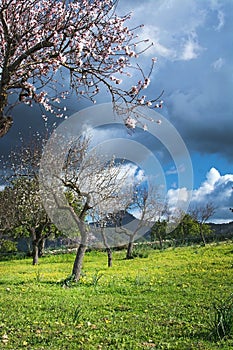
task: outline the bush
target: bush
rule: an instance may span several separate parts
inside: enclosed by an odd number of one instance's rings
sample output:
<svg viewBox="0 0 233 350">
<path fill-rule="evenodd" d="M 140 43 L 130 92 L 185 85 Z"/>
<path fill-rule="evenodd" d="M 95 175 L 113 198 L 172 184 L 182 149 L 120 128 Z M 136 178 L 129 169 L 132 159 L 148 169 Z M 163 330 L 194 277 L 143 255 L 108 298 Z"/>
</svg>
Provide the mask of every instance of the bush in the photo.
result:
<svg viewBox="0 0 233 350">
<path fill-rule="evenodd" d="M 135 258 L 137 257 L 142 258 L 148 258 L 149 254 L 149 250 L 151 249 L 145 246 L 141 246 L 137 245 L 139 246 L 135 246 L 132 253 L 132 257 Z"/>
<path fill-rule="evenodd" d="M 17 243 L 10 240 L 3 239 L 1 240 L 0 241 L 0 253 L 13 253 L 17 252 Z"/>
</svg>

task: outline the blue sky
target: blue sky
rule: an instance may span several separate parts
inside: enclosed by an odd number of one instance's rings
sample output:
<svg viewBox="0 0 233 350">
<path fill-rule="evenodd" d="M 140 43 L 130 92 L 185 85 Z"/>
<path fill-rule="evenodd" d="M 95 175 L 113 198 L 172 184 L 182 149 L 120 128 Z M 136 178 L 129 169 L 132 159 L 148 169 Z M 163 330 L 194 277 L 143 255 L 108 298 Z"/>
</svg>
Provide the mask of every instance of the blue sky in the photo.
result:
<svg viewBox="0 0 233 350">
<path fill-rule="evenodd" d="M 157 61 L 147 93 L 148 99 L 157 96 L 164 89 L 164 108 L 160 111 L 163 116 L 169 120 L 180 134 L 188 149 L 192 160 L 194 176 L 194 188 L 193 203 L 201 204 L 211 201 L 216 204 L 217 210 L 212 221 L 219 222 L 228 222 L 233 220 L 233 215 L 228 208 L 233 206 L 233 53 L 233 0 L 227 0 L 140 0 L 119 0 L 118 13 L 124 14 L 132 11 L 132 17 L 129 27 L 143 23 L 144 27 L 138 32 L 140 37 L 152 40 L 155 45 L 141 56 L 140 63 L 146 72 L 149 68 L 151 57 L 157 57 Z M 34 133 L 37 129 L 43 128 L 43 122 L 39 116 L 38 108 L 33 111 L 22 107 L 17 108 L 18 116 L 14 126 L 7 136 L 0 140 L 0 152 L 4 154 L 19 141 L 19 129 L 23 136 Z M 176 195 L 176 180 L 172 164 L 167 163 L 163 168 L 167 175 L 168 182 L 172 188 L 171 197 Z M 87 104 L 77 101 L 70 108 L 70 113 L 74 112 Z"/>
</svg>

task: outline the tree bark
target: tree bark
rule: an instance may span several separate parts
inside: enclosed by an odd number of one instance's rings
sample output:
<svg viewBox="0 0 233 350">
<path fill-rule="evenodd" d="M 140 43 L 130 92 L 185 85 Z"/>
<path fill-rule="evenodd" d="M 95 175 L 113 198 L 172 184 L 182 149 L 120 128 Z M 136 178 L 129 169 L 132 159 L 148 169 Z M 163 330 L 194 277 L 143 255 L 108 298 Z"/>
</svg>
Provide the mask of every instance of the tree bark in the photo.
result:
<svg viewBox="0 0 233 350">
<path fill-rule="evenodd" d="M 105 246 L 108 258 L 108 267 L 112 267 L 112 251 L 109 245 L 108 244 L 105 234 L 104 229 L 103 227 L 101 230 L 101 233 L 104 245 Z"/>
<path fill-rule="evenodd" d="M 79 246 L 77 251 L 75 260 L 73 265 L 72 276 L 74 277 L 74 281 L 77 282 L 79 281 L 81 274 L 82 267 L 83 263 L 83 261 L 87 246 L 87 239 L 88 235 L 86 231 L 82 233 L 81 234 L 81 242 Z"/>
<path fill-rule="evenodd" d="M 108 257 L 108 267 L 112 267 L 112 251 L 110 247 L 106 248 L 106 249 Z"/>
<path fill-rule="evenodd" d="M 163 247 L 163 240 L 160 233 L 159 232 L 158 236 L 160 248 L 162 251 Z"/>
<path fill-rule="evenodd" d="M 127 247 L 126 259 L 132 259 L 133 244 L 133 242 L 134 241 L 130 240 Z"/>
<path fill-rule="evenodd" d="M 32 264 L 35 265 L 39 264 L 38 263 L 39 257 L 39 242 L 35 239 L 34 241 L 33 239 L 32 246 L 33 244 L 32 254 L 33 260 Z"/>
<path fill-rule="evenodd" d="M 45 245 L 45 239 L 46 238 L 42 237 L 39 243 L 38 248 L 39 249 L 38 254 L 39 257 L 42 257 L 44 253 Z"/>
<path fill-rule="evenodd" d="M 202 227 L 202 224 L 199 225 L 200 230 L 200 234 L 202 242 L 205 247 L 206 243 L 206 242 Z"/>
</svg>

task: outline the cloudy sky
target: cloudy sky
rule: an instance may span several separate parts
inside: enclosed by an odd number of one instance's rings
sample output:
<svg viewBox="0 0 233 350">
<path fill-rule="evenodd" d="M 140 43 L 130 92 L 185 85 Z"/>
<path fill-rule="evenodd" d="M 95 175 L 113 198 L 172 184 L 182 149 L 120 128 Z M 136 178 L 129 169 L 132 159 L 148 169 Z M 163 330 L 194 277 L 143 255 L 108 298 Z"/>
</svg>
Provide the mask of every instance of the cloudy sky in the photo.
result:
<svg viewBox="0 0 233 350">
<path fill-rule="evenodd" d="M 150 57 L 157 57 L 158 61 L 153 74 L 153 79 L 149 91 L 150 95 L 158 93 L 162 89 L 166 90 L 163 97 L 166 106 L 161 112 L 175 127 L 183 139 L 190 153 L 193 165 L 194 181 L 193 202 L 200 204 L 212 200 L 218 208 L 213 218 L 215 222 L 232 221 L 233 217 L 228 207 L 233 206 L 233 85 L 233 2 L 229 0 L 208 0 L 204 1 L 192 0 L 183 1 L 179 0 L 165 0 L 125 1 L 121 0 L 120 5 L 122 10 L 132 11 L 133 23 L 144 23 L 143 36 L 152 40 L 155 45 L 144 55 Z M 170 196 L 176 195 L 176 188 L 170 190 Z M 172 178 L 172 168 L 170 172 Z"/>
<path fill-rule="evenodd" d="M 228 222 L 233 220 L 233 215 L 229 209 L 233 204 L 233 68 L 233 0 L 207 0 L 203 1 L 195 0 L 119 0 L 118 13 L 132 12 L 132 19 L 129 27 L 138 24 L 145 24 L 139 33 L 141 38 L 150 39 L 154 43 L 153 47 L 144 53 L 140 60 L 144 69 L 149 68 L 151 57 L 157 57 L 157 62 L 152 77 L 152 81 L 147 93 L 148 98 L 156 96 L 164 89 L 164 107 L 160 112 L 176 129 L 185 143 L 191 156 L 194 176 L 193 193 L 192 202 L 200 204 L 212 201 L 218 208 L 212 220 L 216 222 Z M 20 137 L 19 130 L 23 135 L 33 133 L 38 129 L 43 128 L 43 122 L 39 116 L 39 112 L 19 107 L 17 111 L 18 116 L 14 126 L 7 136 L 0 140 L 0 152 L 5 155 Z M 177 196 L 177 170 L 171 162 L 161 163 L 169 184 L 169 195 L 171 199 Z M 77 105 L 72 105 L 71 112 L 77 111 Z M 78 101 L 78 109 L 85 105 Z"/>
</svg>

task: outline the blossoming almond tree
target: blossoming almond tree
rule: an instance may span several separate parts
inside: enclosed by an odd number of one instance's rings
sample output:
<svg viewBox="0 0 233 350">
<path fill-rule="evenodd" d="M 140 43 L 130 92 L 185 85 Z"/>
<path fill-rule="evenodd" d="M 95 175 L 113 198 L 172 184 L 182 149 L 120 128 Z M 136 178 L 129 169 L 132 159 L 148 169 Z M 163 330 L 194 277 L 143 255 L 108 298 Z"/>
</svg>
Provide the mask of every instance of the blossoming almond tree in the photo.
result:
<svg viewBox="0 0 233 350">
<path fill-rule="evenodd" d="M 158 99 L 147 101 L 145 96 L 140 93 L 150 84 L 150 76 L 155 60 L 152 60 L 151 68 L 147 76 L 138 65 L 135 66 L 142 78 L 128 89 L 119 88 L 123 77 L 131 75 L 130 70 L 134 67 L 130 64 L 131 59 L 135 60 L 146 48 L 136 51 L 140 42 L 135 32 L 138 27 L 131 30 L 125 25 L 130 15 L 120 17 L 115 14 L 117 0 L 0 0 L 0 137 L 7 133 L 13 121 L 9 111 L 18 103 L 23 103 L 31 106 L 37 102 L 48 113 L 53 113 L 61 118 L 65 113 L 65 107 L 59 107 L 60 100 L 66 98 L 68 93 L 65 88 L 69 86 L 70 91 L 75 91 L 79 96 L 83 95 L 89 98 L 94 102 L 95 97 L 99 92 L 101 86 L 105 86 L 110 93 L 113 102 L 123 102 L 142 105 L 152 105 L 155 101 L 154 108 L 161 105 Z M 61 77 L 57 76 L 60 71 Z M 69 81 L 67 85 L 67 76 Z"/>
<path fill-rule="evenodd" d="M 40 139 L 38 138 L 29 142 L 29 144 L 23 144 L 21 148 L 12 151 L 9 158 L 0 164 L 3 170 L 4 178 L 6 186 L 1 194 L 0 207 L 0 225 L 6 231 L 17 238 L 22 237 L 28 237 L 32 247 L 32 253 L 33 265 L 37 264 L 39 258 L 43 252 L 45 240 L 53 234 L 58 232 L 48 216 L 43 206 L 40 194 L 38 176 L 41 153 Z"/>
<path fill-rule="evenodd" d="M 63 169 L 60 174 L 57 174 L 59 191 L 56 191 L 55 183 L 51 186 L 46 188 L 45 194 L 47 203 L 53 198 L 57 201 L 58 208 L 65 214 L 64 218 L 60 217 L 63 221 L 71 219 L 69 223 L 70 234 L 80 235 L 80 243 L 78 247 L 72 271 L 72 278 L 77 282 L 80 278 L 84 255 L 88 245 L 99 244 L 104 239 L 101 228 L 104 221 L 103 219 L 118 206 L 125 205 L 125 201 L 128 201 L 127 196 L 125 183 L 131 173 L 123 163 L 119 163 L 113 158 L 109 161 L 96 154 L 93 149 L 90 155 L 88 152 L 89 140 L 78 139 L 71 147 L 68 153 Z M 69 192 L 73 197 L 73 202 L 78 202 L 82 206 L 78 213 L 70 201 L 67 207 L 61 206 L 61 202 L 56 193 L 60 191 L 60 184 L 65 193 Z M 94 222 L 100 224 L 94 230 L 94 226 L 87 225 L 86 221 L 87 217 L 94 219 Z M 107 242 L 103 242 L 105 246 Z"/>
</svg>

